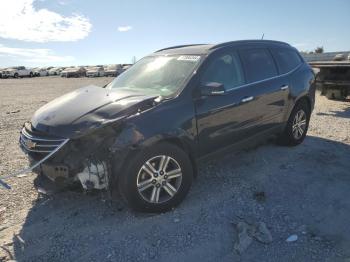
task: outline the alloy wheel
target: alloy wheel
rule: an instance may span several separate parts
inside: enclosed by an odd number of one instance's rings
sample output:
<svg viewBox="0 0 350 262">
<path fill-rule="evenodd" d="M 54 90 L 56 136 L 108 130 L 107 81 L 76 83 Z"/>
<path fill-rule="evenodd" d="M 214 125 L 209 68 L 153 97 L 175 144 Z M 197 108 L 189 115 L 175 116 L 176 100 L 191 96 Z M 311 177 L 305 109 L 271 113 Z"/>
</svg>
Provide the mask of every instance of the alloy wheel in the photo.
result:
<svg viewBox="0 0 350 262">
<path fill-rule="evenodd" d="M 293 121 L 292 129 L 293 135 L 296 140 L 299 140 L 303 135 L 306 129 L 306 123 L 307 125 L 306 117 L 306 113 L 301 108 L 296 114 Z"/>
<path fill-rule="evenodd" d="M 173 198 L 178 191 L 181 185 L 182 179 L 182 170 L 180 166 L 177 161 L 173 158 L 169 156 L 164 155 L 160 155 L 152 158 L 148 160 L 143 164 L 138 173 L 137 178 L 137 188 L 139 193 L 143 199 L 150 203 L 155 203 L 157 204 L 166 202 Z"/>
</svg>

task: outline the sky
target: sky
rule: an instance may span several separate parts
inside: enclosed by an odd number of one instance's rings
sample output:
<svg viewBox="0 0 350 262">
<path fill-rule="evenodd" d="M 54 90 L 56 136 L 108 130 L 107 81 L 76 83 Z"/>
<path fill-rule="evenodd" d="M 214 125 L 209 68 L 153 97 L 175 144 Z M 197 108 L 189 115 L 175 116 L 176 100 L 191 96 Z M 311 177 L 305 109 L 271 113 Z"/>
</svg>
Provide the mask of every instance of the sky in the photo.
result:
<svg viewBox="0 0 350 262">
<path fill-rule="evenodd" d="M 320 0 L 316 1 L 296 0 L 291 1 L 273 0 L 171 0 L 98 0 L 0 0 L 0 67 L 25 65 L 29 67 L 42 66 L 92 65 L 101 64 L 131 63 L 133 57 L 139 59 L 148 54 L 165 47 L 184 44 L 213 43 L 244 39 L 260 39 L 264 33 L 264 39 L 282 40 L 303 51 L 310 51 L 321 45 L 327 51 L 350 51 L 350 0 Z"/>
</svg>

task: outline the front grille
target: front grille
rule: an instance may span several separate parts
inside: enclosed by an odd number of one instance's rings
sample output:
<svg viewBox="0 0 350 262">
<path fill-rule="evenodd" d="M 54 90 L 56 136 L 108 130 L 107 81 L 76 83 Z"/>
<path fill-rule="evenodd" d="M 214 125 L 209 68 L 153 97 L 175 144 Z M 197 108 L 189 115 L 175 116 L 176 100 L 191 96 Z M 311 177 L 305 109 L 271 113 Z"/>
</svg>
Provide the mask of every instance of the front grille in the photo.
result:
<svg viewBox="0 0 350 262">
<path fill-rule="evenodd" d="M 56 149 L 59 146 L 66 141 L 66 139 L 49 135 L 37 131 L 27 125 L 25 125 L 22 130 L 20 136 L 20 143 L 21 145 L 26 151 L 38 153 L 43 153 L 45 154 L 50 153 Z"/>
</svg>

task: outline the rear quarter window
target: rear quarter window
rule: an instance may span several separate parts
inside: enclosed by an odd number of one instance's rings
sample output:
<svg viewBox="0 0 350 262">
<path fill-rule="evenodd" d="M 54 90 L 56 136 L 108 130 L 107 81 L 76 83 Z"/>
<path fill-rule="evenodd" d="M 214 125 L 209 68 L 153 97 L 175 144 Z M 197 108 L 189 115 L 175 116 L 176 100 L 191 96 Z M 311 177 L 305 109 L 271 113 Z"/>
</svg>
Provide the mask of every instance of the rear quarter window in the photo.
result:
<svg viewBox="0 0 350 262">
<path fill-rule="evenodd" d="M 276 66 L 274 61 L 269 51 L 263 48 L 257 49 L 248 49 L 240 50 L 240 53 L 245 71 L 247 82 L 250 83 L 270 78 L 278 75 Z"/>
<path fill-rule="evenodd" d="M 282 74 L 288 73 L 300 65 L 302 61 L 300 57 L 295 50 L 283 49 L 271 49 L 271 51 L 275 59 L 280 72 Z"/>
</svg>

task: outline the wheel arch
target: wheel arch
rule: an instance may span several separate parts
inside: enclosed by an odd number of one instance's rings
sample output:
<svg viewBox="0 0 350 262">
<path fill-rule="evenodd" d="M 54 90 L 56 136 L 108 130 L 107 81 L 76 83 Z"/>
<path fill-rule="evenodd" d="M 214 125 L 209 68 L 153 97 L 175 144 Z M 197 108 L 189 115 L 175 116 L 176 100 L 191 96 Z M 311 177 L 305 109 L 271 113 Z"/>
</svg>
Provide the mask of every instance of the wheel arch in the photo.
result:
<svg viewBox="0 0 350 262">
<path fill-rule="evenodd" d="M 193 170 L 194 177 L 197 177 L 197 164 L 195 156 L 195 150 L 191 147 L 190 143 L 185 141 L 186 139 L 180 136 L 155 136 L 142 141 L 133 141 L 133 144 L 131 141 L 123 140 L 127 142 L 114 148 L 115 150 L 111 149 L 114 151 L 115 159 L 118 159 L 117 163 L 114 162 L 112 165 L 113 172 L 116 177 L 114 178 L 118 179 L 118 174 L 127 164 L 129 159 L 133 157 L 140 152 L 149 148 L 156 145 L 163 143 L 168 143 L 175 146 L 179 148 L 186 153 L 189 157 Z M 129 131 L 128 134 L 132 134 Z"/>
<path fill-rule="evenodd" d="M 308 95 L 304 95 L 300 97 L 295 101 L 295 103 L 293 108 L 294 110 L 294 108 L 297 104 L 305 102 L 305 105 L 306 103 L 308 107 L 311 114 L 312 108 L 312 104 L 311 99 Z"/>
<path fill-rule="evenodd" d="M 158 143 L 168 143 L 174 145 L 178 147 L 182 150 L 188 155 L 192 165 L 193 171 L 194 176 L 197 177 L 198 171 L 197 163 L 196 160 L 193 149 L 191 147 L 187 142 L 178 137 L 169 137 L 158 141 Z"/>
</svg>

